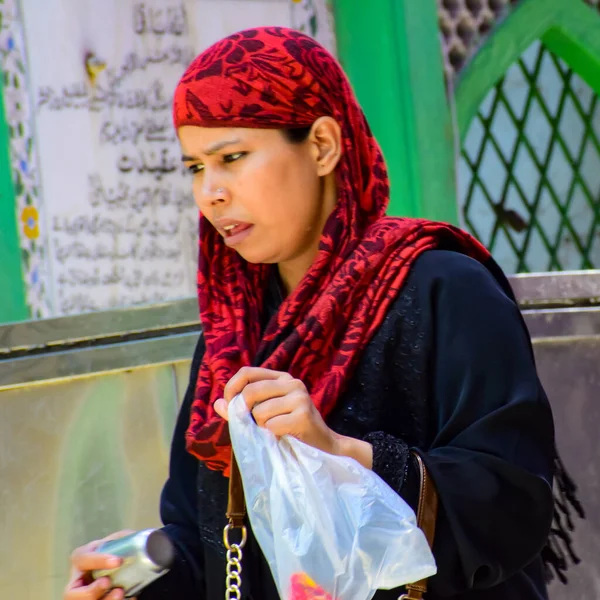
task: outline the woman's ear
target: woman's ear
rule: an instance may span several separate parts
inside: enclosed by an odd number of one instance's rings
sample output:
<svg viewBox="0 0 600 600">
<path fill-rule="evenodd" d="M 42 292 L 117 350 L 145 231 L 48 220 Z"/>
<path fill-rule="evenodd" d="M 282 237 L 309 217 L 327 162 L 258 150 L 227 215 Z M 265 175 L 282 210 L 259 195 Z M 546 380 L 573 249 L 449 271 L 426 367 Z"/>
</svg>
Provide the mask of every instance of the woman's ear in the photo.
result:
<svg viewBox="0 0 600 600">
<path fill-rule="evenodd" d="M 333 172 L 337 166 L 341 157 L 342 149 L 341 129 L 336 120 L 328 116 L 318 118 L 313 124 L 309 136 L 309 142 L 312 146 L 313 154 L 317 167 L 317 175 L 321 177 L 326 176 Z"/>
</svg>

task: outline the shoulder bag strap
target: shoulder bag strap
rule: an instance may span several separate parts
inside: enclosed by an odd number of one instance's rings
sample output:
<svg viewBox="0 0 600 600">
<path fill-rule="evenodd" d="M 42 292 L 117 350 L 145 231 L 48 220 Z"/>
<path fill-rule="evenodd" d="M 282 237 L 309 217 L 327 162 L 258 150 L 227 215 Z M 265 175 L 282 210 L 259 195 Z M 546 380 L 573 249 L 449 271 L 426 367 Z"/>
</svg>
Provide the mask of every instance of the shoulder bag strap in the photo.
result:
<svg viewBox="0 0 600 600">
<path fill-rule="evenodd" d="M 232 451 L 231 464 L 231 469 L 229 485 L 228 505 L 226 514 L 229 524 L 234 528 L 243 528 L 246 514 L 246 509 L 241 476 L 235 457 Z"/>
<path fill-rule="evenodd" d="M 419 527 L 424 533 L 430 548 L 433 548 L 438 507 L 438 495 L 433 482 L 428 474 L 424 462 L 419 454 L 413 452 L 412 455 L 416 459 L 420 473 L 420 490 L 417 517 L 417 523 Z M 399 600 L 422 600 L 427 590 L 427 578 L 423 580 L 407 585 L 407 593 L 400 597 Z"/>
<path fill-rule="evenodd" d="M 242 581 L 241 577 L 242 569 L 243 549 L 247 540 L 247 529 L 245 524 L 246 508 L 241 475 L 232 450 L 231 459 L 231 468 L 229 486 L 229 494 L 227 512 L 228 524 L 224 527 L 223 538 L 224 544 L 227 551 L 226 578 L 226 600 L 241 600 Z M 233 542 L 230 536 L 233 529 L 238 529 L 241 534 L 241 541 Z"/>
</svg>

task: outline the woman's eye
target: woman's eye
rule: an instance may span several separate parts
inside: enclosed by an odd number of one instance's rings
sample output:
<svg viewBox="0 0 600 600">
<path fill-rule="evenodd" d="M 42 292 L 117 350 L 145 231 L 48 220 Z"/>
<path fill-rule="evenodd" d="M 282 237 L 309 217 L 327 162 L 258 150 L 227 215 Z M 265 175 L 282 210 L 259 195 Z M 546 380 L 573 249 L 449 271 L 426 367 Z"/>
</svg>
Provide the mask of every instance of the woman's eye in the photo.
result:
<svg viewBox="0 0 600 600">
<path fill-rule="evenodd" d="M 202 172 L 204 169 L 204 165 L 202 164 L 196 164 L 188 167 L 188 169 L 190 173 L 195 174 Z"/>
<path fill-rule="evenodd" d="M 224 162 L 228 163 L 233 162 L 239 159 L 245 155 L 247 153 L 243 152 L 238 152 L 236 153 L 228 154 L 223 157 Z"/>
</svg>

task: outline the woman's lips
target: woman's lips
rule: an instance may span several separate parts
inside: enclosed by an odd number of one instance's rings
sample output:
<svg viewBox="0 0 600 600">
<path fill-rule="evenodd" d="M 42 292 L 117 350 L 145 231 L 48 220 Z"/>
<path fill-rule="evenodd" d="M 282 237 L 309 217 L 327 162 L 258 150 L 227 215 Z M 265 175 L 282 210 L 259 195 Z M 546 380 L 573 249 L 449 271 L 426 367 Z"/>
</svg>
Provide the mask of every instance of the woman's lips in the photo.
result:
<svg viewBox="0 0 600 600">
<path fill-rule="evenodd" d="M 214 227 L 218 230 L 227 245 L 232 246 L 236 245 L 248 236 L 254 224 L 231 218 L 222 217 L 217 219 L 213 223 Z"/>
<path fill-rule="evenodd" d="M 227 245 L 231 247 L 236 245 L 242 242 L 251 232 L 254 226 L 248 223 L 241 223 L 237 225 L 231 230 L 225 232 L 224 241 Z"/>
</svg>

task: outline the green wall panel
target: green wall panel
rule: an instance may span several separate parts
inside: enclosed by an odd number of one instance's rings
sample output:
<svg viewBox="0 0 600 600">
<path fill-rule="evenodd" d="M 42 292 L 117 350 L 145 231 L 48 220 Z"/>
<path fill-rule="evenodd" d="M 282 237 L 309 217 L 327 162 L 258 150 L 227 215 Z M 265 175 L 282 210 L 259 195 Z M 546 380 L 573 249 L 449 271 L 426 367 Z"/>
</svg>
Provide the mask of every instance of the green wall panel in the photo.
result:
<svg viewBox="0 0 600 600">
<path fill-rule="evenodd" d="M 444 87 L 443 66 L 435 0 L 404 1 L 394 0 L 377 0 L 367 3 L 357 0 L 336 0 L 334 4 L 337 42 L 339 56 L 385 155 L 392 185 L 390 214 L 398 216 L 415 216 L 457 222 L 452 124 Z"/>
</svg>

